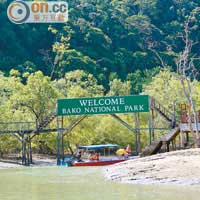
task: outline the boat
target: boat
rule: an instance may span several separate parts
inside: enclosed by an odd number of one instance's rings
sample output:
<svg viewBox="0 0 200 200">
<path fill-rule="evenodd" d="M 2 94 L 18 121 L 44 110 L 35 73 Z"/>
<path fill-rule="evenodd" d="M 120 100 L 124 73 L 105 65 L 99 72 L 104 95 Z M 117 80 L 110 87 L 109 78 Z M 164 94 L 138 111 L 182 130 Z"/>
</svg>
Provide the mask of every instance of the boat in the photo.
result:
<svg viewBox="0 0 200 200">
<path fill-rule="evenodd" d="M 73 159 L 71 163 L 69 164 L 68 162 L 68 166 L 76 167 L 89 166 L 99 166 L 110 165 L 128 160 L 129 159 L 131 159 L 127 156 L 121 155 L 113 155 L 111 154 L 115 154 L 116 151 L 119 150 L 119 145 L 115 144 L 102 144 L 100 145 L 78 146 L 77 152 L 81 153 L 81 159 Z M 99 159 L 93 159 L 95 160 L 88 159 L 88 154 L 92 153 L 91 152 L 100 154 L 100 155 Z M 87 154 L 87 158 L 85 157 Z"/>
</svg>

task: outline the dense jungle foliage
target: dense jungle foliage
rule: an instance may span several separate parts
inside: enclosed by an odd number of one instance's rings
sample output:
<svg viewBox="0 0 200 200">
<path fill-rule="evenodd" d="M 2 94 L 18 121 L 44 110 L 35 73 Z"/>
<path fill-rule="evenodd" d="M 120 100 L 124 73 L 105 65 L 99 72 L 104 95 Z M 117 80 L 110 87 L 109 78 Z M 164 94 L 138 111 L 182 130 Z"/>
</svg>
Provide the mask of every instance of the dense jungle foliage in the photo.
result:
<svg viewBox="0 0 200 200">
<path fill-rule="evenodd" d="M 141 92 L 141 83 L 159 71 L 153 68 L 160 66 L 167 65 L 176 71 L 176 66 L 175 61 L 180 51 L 183 50 L 184 44 L 179 34 L 183 31 L 186 18 L 190 13 L 200 6 L 200 2 L 196 0 L 114 0 L 69 0 L 69 21 L 65 24 L 27 24 L 17 25 L 10 22 L 7 16 L 6 11 L 9 1 L 0 4 L 0 70 L 4 72 L 8 75 L 9 69 L 16 69 L 23 73 L 30 73 L 39 70 L 53 79 L 62 78 L 66 72 L 77 69 L 85 70 L 90 73 L 108 90 L 109 86 L 109 81 L 118 78 L 132 81 L 132 93 L 136 94 Z M 198 40 L 200 36 L 199 21 L 199 15 L 196 15 L 192 28 L 191 39 L 198 42 L 194 47 L 192 53 L 200 55 Z"/>
</svg>

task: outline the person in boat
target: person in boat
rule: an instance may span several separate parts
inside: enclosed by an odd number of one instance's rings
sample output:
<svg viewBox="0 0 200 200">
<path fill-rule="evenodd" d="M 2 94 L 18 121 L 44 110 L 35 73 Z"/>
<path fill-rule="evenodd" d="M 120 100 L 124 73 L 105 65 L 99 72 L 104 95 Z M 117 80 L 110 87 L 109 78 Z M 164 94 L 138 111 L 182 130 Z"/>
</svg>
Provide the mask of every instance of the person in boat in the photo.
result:
<svg viewBox="0 0 200 200">
<path fill-rule="evenodd" d="M 75 154 L 75 157 L 78 163 L 79 162 L 83 162 L 82 158 L 81 160 L 82 153 L 83 152 L 79 151 Z"/>
<path fill-rule="evenodd" d="M 89 160 L 93 160 L 94 152 L 90 152 L 89 156 L 88 157 Z"/>
<path fill-rule="evenodd" d="M 117 155 L 119 159 L 128 159 L 129 155 L 129 153 L 126 148 L 122 149 L 124 148 L 120 149 L 119 148 L 116 152 Z"/>
<path fill-rule="evenodd" d="M 128 159 L 129 157 L 129 155 L 127 151 L 125 150 L 124 154 L 123 155 L 124 159 Z"/>
<path fill-rule="evenodd" d="M 125 152 L 126 153 L 125 149 L 121 148 L 122 149 L 118 149 L 116 152 L 116 154 L 120 157 L 124 156 Z"/>
<path fill-rule="evenodd" d="M 128 144 L 125 150 L 126 152 L 126 154 L 131 155 L 131 148 L 129 144 Z"/>
<path fill-rule="evenodd" d="M 127 159 L 131 154 L 131 148 L 129 144 L 128 144 L 125 150 L 124 154 L 124 158 Z"/>
<path fill-rule="evenodd" d="M 100 158 L 100 153 L 96 152 L 95 154 L 95 158 L 98 162 Z"/>
<path fill-rule="evenodd" d="M 89 156 L 89 160 L 94 161 L 99 161 L 99 153 L 97 152 L 94 153 L 93 151 Z"/>
</svg>

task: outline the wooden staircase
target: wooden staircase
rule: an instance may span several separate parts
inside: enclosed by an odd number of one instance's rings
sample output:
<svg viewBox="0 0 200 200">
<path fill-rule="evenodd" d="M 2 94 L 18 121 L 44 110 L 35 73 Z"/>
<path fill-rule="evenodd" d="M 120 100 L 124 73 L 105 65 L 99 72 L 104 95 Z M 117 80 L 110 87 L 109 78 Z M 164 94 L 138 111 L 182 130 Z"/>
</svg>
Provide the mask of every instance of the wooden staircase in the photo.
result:
<svg viewBox="0 0 200 200">
<path fill-rule="evenodd" d="M 37 124 L 37 126 L 33 131 L 28 134 L 30 135 L 36 133 L 41 130 L 42 130 L 46 127 L 56 118 L 57 114 L 56 109 L 55 109 L 49 114 L 50 115 L 46 117 L 41 123 Z"/>
<path fill-rule="evenodd" d="M 42 129 L 44 128 L 49 124 L 55 119 L 57 115 L 56 110 L 55 110 L 51 112 L 49 116 L 48 116 L 38 125 L 37 129 L 41 130 Z"/>
<path fill-rule="evenodd" d="M 173 112 L 170 111 L 163 106 L 158 101 L 152 97 L 150 97 L 150 101 L 151 103 L 150 105 L 151 109 L 156 111 L 163 119 L 169 123 L 170 123 L 170 127 L 173 128 L 177 127 L 176 126 L 176 117 L 175 117 Z"/>
<path fill-rule="evenodd" d="M 170 131 L 171 132 L 167 134 L 163 136 L 162 136 L 158 139 L 153 141 L 151 144 L 146 147 L 145 148 L 140 155 L 141 157 L 146 156 L 148 156 L 158 153 L 163 145 L 172 141 L 180 132 L 180 128 L 178 127 L 174 129 Z"/>
<path fill-rule="evenodd" d="M 155 154 L 159 152 L 163 145 L 168 144 L 173 140 L 174 140 L 176 136 L 180 133 L 180 129 L 178 124 L 176 122 L 176 118 L 173 112 L 170 111 L 161 105 L 157 100 L 152 97 L 150 97 L 151 103 L 151 109 L 156 111 L 164 120 L 170 123 L 170 127 L 173 129 L 167 134 L 162 136 L 158 139 L 154 140 L 150 145 L 146 146 L 144 150 L 142 151 L 140 155 L 143 156 L 147 156 Z"/>
</svg>

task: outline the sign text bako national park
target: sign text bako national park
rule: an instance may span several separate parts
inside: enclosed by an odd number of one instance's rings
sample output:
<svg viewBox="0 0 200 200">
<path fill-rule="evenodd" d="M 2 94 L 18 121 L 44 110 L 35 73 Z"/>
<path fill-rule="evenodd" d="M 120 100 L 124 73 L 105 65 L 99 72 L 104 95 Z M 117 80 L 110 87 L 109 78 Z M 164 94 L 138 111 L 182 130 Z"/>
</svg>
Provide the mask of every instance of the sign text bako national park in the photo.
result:
<svg viewBox="0 0 200 200">
<path fill-rule="evenodd" d="M 59 99 L 57 103 L 58 108 L 57 109 L 58 115 L 62 116 L 65 115 L 71 115 L 92 114 L 103 114 L 122 113 L 143 112 L 148 112 L 149 110 L 149 99 L 147 95 L 139 95 L 137 96 L 119 96 L 105 97 L 85 98 L 63 99 Z"/>
</svg>

